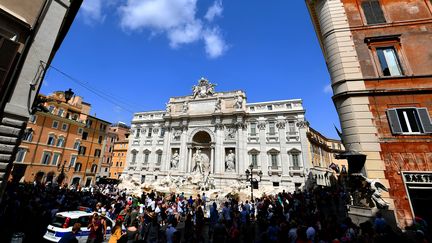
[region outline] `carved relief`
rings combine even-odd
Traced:
[[[236,128],[232,127],[228,127],[230,128],[227,128],[225,136],[226,141],[227,140],[235,140],[236,136]]]
[[[257,126],[260,130],[265,130],[266,128],[266,123],[264,122],[259,122]]]
[[[279,129],[284,129],[285,127],[285,123],[286,125],[285,121],[279,121],[276,123],[276,127]]]
[[[297,123],[297,127],[301,128],[305,128],[305,127],[309,126],[309,122],[307,121],[300,121],[298,122]]]
[[[212,84],[207,80],[203,78],[201,78],[198,85],[194,85],[192,89],[193,93],[193,98],[195,99],[196,97],[203,98],[207,97],[210,95],[214,95],[215,91],[214,89],[216,85],[217,84]]]

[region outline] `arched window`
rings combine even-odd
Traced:
[[[26,129],[23,135],[23,140],[26,141],[31,142],[33,137],[33,130],[31,128],[27,128],[29,129]]]
[[[55,144],[56,138],[55,140],[55,135],[51,134],[50,134],[48,138],[47,144],[50,145],[54,146],[53,145]]]
[[[80,146],[80,141],[78,140],[76,140],[74,144],[73,149],[78,150]]]
[[[80,163],[76,163],[74,168],[75,172],[80,172],[81,170],[82,164]]]
[[[57,145],[55,146],[60,147],[64,147],[65,140],[63,136],[60,136],[57,141]]]

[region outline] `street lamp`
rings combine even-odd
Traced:
[[[52,98],[43,97],[39,95],[38,95],[33,106],[32,110],[32,114],[33,114],[37,111],[48,112],[50,111],[44,106],[44,103],[48,102],[52,102],[54,101],[60,104],[62,101]],[[69,90],[63,91],[64,95],[65,103],[68,103],[69,100],[71,100],[74,94],[74,93],[71,88],[67,89]]]
[[[57,179],[58,184],[61,185],[63,181],[65,178],[65,172],[69,172],[71,168],[71,164],[69,164],[69,166],[65,168],[65,166],[67,162],[66,160],[62,163],[64,164],[60,163],[59,163],[57,167],[57,171],[61,173],[60,174]]]
[[[252,163],[249,165],[249,169],[248,169],[245,171],[246,175],[246,180],[250,181],[251,193],[251,202],[253,199],[253,193],[254,185],[258,185],[258,182],[260,182],[263,175],[263,172],[261,170],[258,172],[259,180],[253,178],[253,169],[254,167]]]

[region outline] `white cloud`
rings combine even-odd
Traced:
[[[210,58],[216,58],[224,54],[224,53],[228,48],[222,36],[221,35],[219,30],[215,28],[215,29],[208,31],[206,31],[204,35],[205,47],[206,52]]]
[[[217,17],[221,16],[223,11],[222,2],[220,0],[216,0],[213,5],[209,8],[205,16],[206,19],[210,22],[212,22],[213,21],[215,17]]]
[[[324,94],[325,93],[331,94],[333,91],[331,85],[332,84],[329,84],[325,86],[323,90]]]
[[[106,16],[102,13],[103,6],[102,3],[103,0],[84,0],[82,4],[81,9],[83,18],[85,23],[88,24],[92,25],[96,23],[100,23],[104,22]]]
[[[217,28],[209,26],[209,23],[204,23],[201,19],[196,17],[197,9],[197,0],[127,0],[119,9],[121,19],[120,24],[123,29],[127,31],[151,30],[151,35],[165,34],[169,41],[170,47],[177,48],[182,45],[193,43],[199,41],[204,41],[206,52],[210,58],[214,58],[223,54],[227,48],[224,40]],[[217,0],[208,10],[205,18],[209,20],[221,15],[223,10],[221,0]],[[209,32],[208,29],[214,29]]]

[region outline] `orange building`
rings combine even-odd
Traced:
[[[110,169],[109,177],[115,179],[119,179],[123,171],[126,164],[126,157],[128,146],[128,139],[130,127],[123,123],[120,122],[112,125],[110,129],[117,134],[117,138],[114,144],[112,157],[112,161]]]
[[[85,180],[89,183],[94,182],[96,173],[92,173],[98,169],[93,165],[99,163],[102,145],[99,141],[104,141],[109,123],[89,115],[90,108],[90,104],[83,102],[81,97],[75,96],[66,103],[64,97],[64,92],[55,92],[48,96],[40,96],[48,101],[42,105],[47,109],[47,112],[39,111],[32,115],[29,121],[15,159],[12,174],[13,179],[28,182],[37,181],[43,183],[56,181],[63,170],[65,177],[63,182],[68,184],[75,183],[81,183]]]
[[[431,121],[432,103],[432,2],[428,0],[306,0],[318,38],[324,54],[332,82],[333,98],[340,119],[345,149],[352,151],[357,151],[367,156],[362,173],[372,179],[378,179],[389,189],[389,193],[382,193],[382,197],[389,203],[389,209],[393,211],[398,224],[402,228],[413,223],[414,217],[419,216],[432,223],[432,211],[428,208],[432,201],[432,125]]]
[[[129,133],[129,127],[125,123],[119,122],[115,124],[112,124],[109,128],[108,136],[107,141],[105,148],[104,158],[100,174],[98,174],[102,177],[117,178],[119,177],[112,176],[113,172],[112,173],[113,167],[113,161],[115,154],[115,144],[119,142],[125,141]],[[114,173],[118,173],[116,166]],[[124,152],[124,156],[126,156],[125,154]]]

